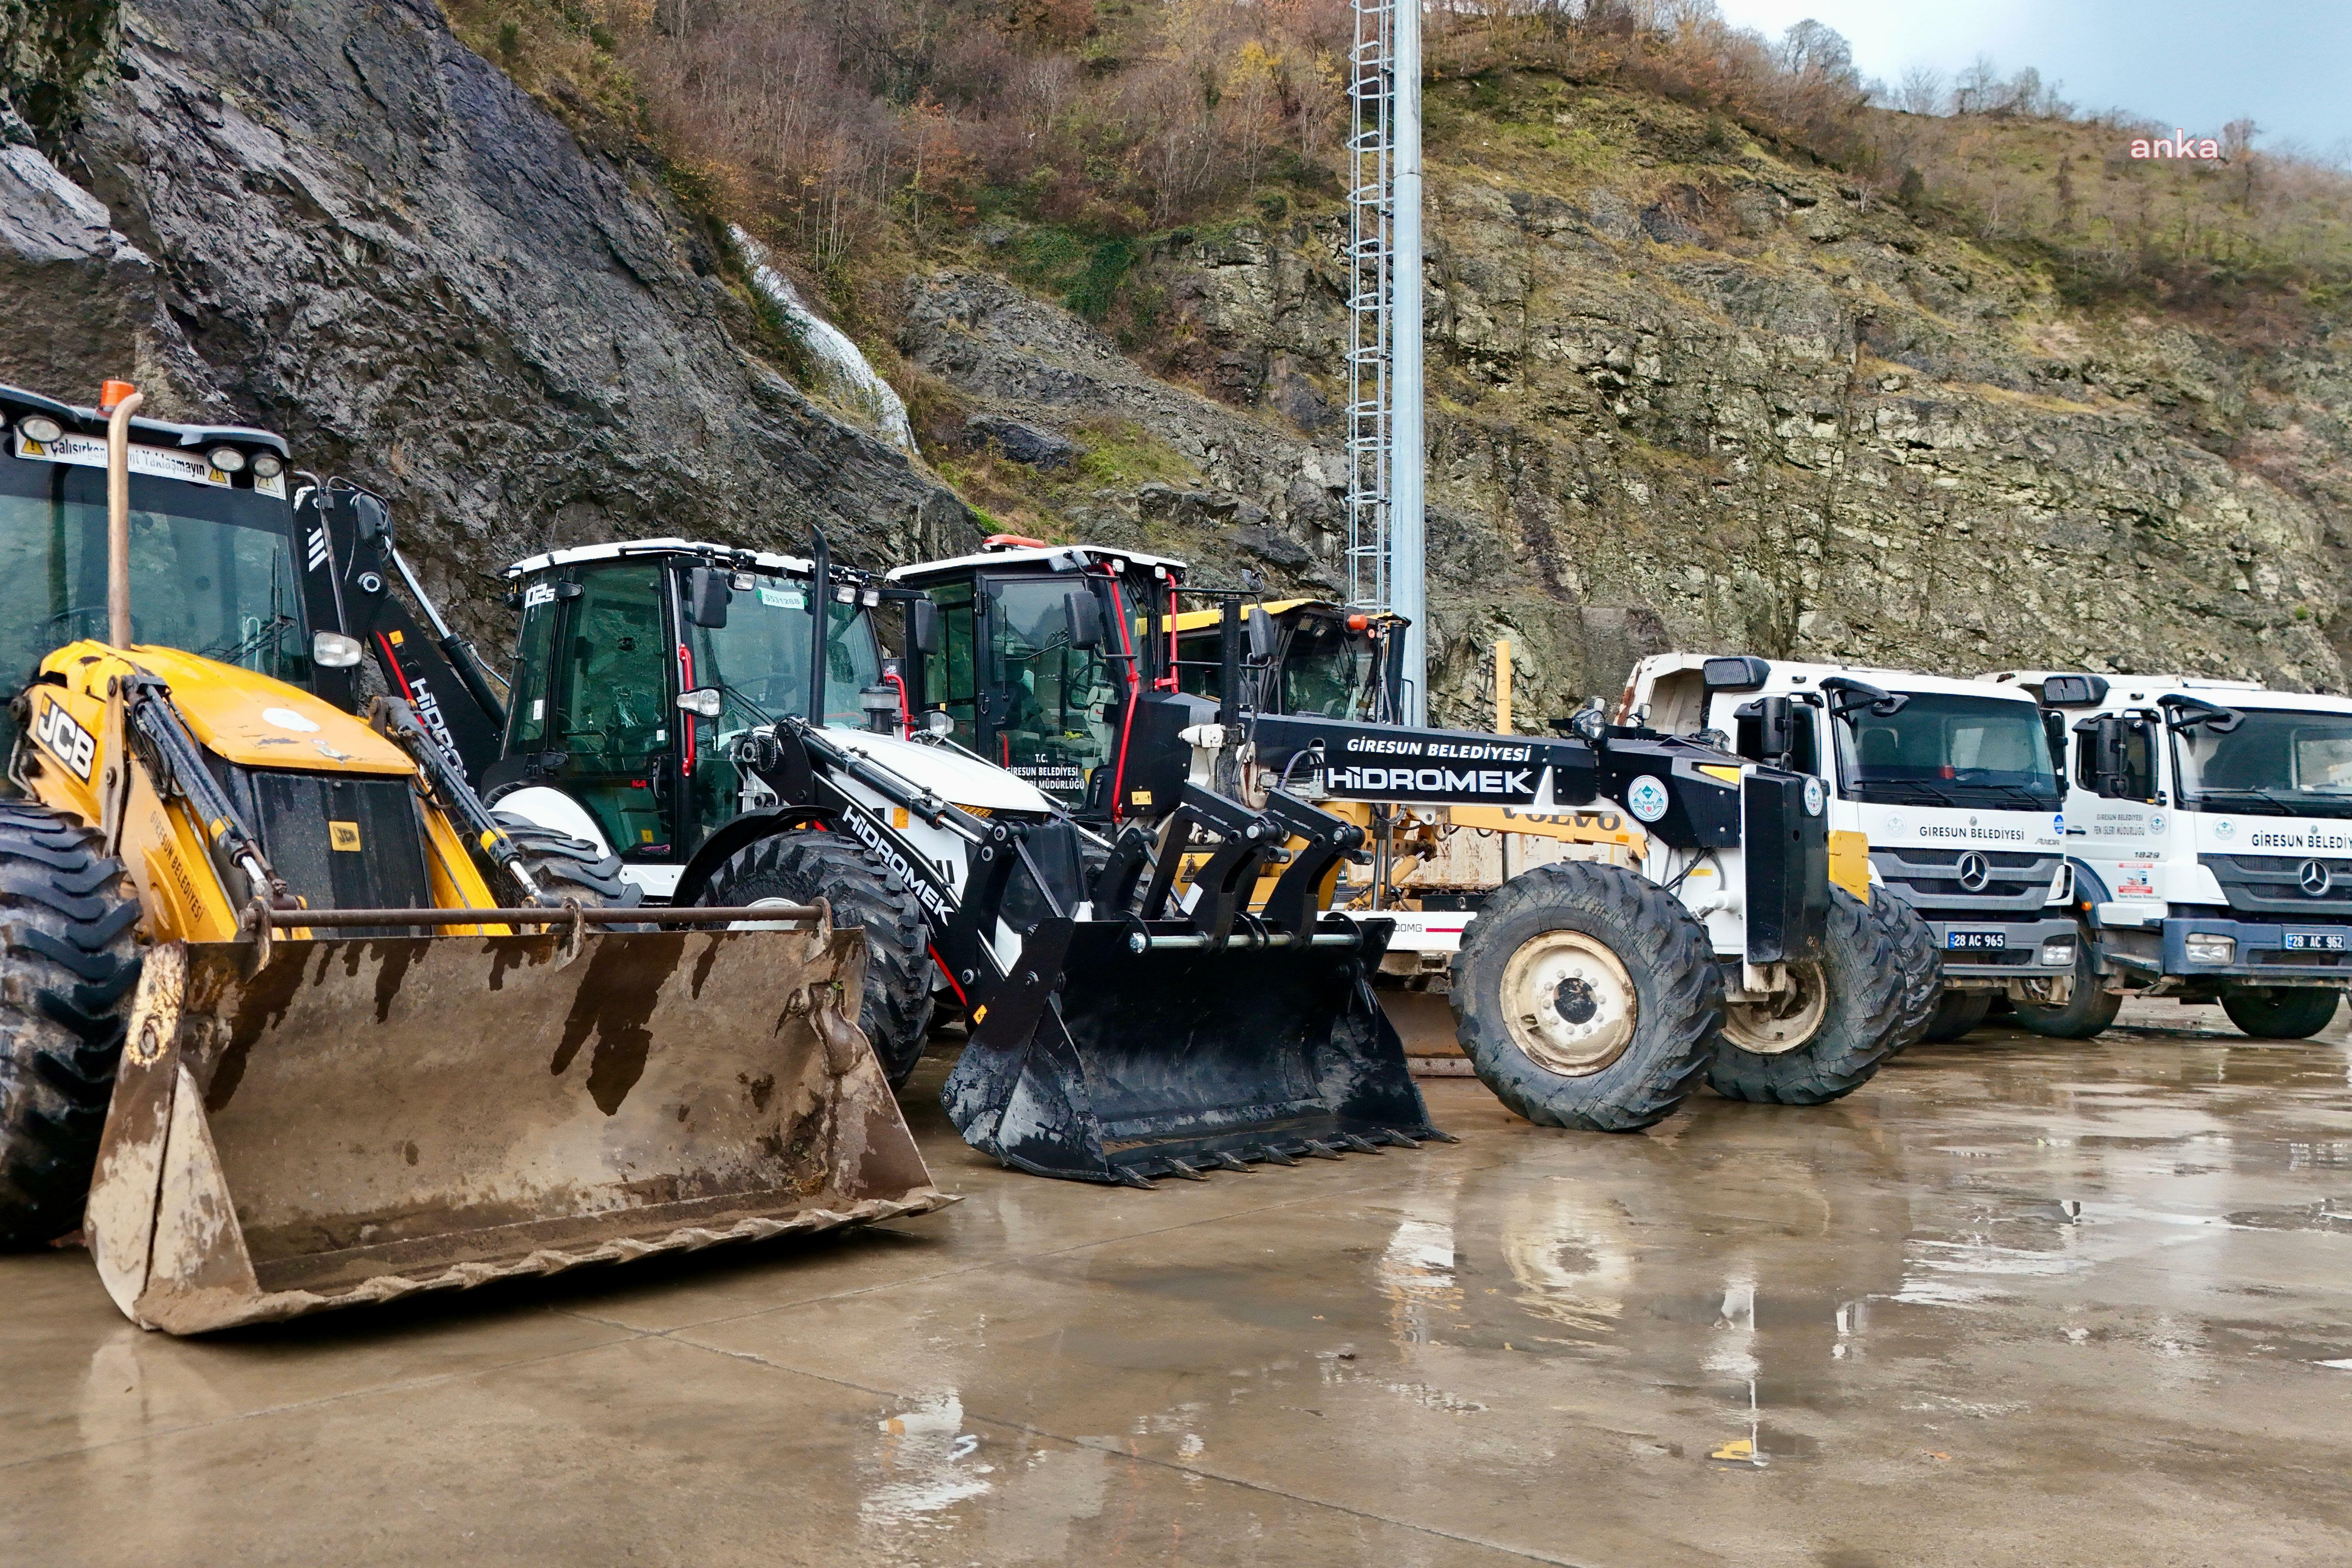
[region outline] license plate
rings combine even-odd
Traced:
[[[2284,949],[2294,951],[2312,951],[2342,952],[2347,950],[2347,935],[2339,932],[2286,932],[2284,938]]]
[[[2007,945],[2005,933],[1999,929],[1951,929],[1947,932],[1946,946],[1947,951],[2003,951]]]

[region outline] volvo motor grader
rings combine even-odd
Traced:
[[[1276,779],[1368,826],[1373,874],[1330,890],[1334,905],[1394,918],[1389,967],[1407,985],[1445,987],[1459,1042],[1478,1073],[1512,1106],[1538,1121],[1619,1131],[1664,1116],[1702,1073],[1719,1092],[1743,1099],[1813,1104],[1848,1093],[1926,1028],[1937,984],[1919,923],[1888,900],[1870,901],[1868,863],[1854,845],[1831,845],[1820,784],[1703,741],[1609,722],[1596,707],[1555,722],[1551,738],[1399,727],[1398,621],[1307,600],[1245,605],[1231,596],[1209,611],[1170,606],[1168,630],[1177,683],[1207,695],[1236,690],[1241,723],[1203,731],[1242,795]]]
[[[1165,567],[1114,552],[1071,552],[1042,593],[994,607],[983,646],[966,602],[937,606],[921,591],[834,563],[820,535],[808,559],[673,538],[589,546],[528,558],[507,570],[521,620],[508,697],[492,695],[403,569],[382,507],[362,493],[329,486],[318,514],[327,570],[314,597],[369,643],[392,685],[437,694],[446,740],[499,809],[610,849],[633,884],[669,906],[801,904],[816,898],[863,930],[867,957],[861,1019],[894,1084],[913,1073],[936,1008],[963,1014],[971,1031],[942,1099],[966,1140],[1010,1166],[1038,1174],[1137,1185],[1261,1162],[1288,1163],[1438,1138],[1369,983],[1389,926],[1323,915],[1315,894],[1328,866],[1359,847],[1360,831],[1280,792],[1252,809],[1191,784],[1179,731],[1192,716],[1189,698],[1164,715],[1108,641],[1136,614],[1129,580]],[[1066,776],[1000,726],[982,745],[942,712],[918,725],[926,677],[942,694],[968,687],[972,662],[1026,673],[1027,723],[1063,725],[1090,703],[1099,721],[1165,741],[1125,778],[1122,812],[1076,812],[1055,790]],[[1252,912],[1246,897],[1286,841],[1315,846],[1286,857],[1274,908]],[[884,659],[876,617],[899,620],[913,657]],[[1211,869],[1176,883],[1187,850]]]
[[[0,388],[10,447],[0,462],[1,631],[18,679],[10,776],[19,796],[1,805],[0,1240],[33,1245],[83,1227],[110,1294],[142,1325],[190,1333],[515,1275],[922,1212],[948,1200],[935,1190],[845,1000],[861,987],[864,945],[808,903],[761,910],[768,930],[739,930],[742,911],[638,909],[598,851],[490,812],[405,697],[378,698],[364,720],[320,698],[321,672],[349,671],[361,654],[352,639],[310,622],[299,584],[288,448],[272,434],[141,420],[135,390],[111,382],[97,409]]]

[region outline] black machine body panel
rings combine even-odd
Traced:
[[[1597,797],[1599,771],[1592,747],[1580,738],[1507,736],[1416,728],[1318,716],[1259,714],[1249,724],[1257,765],[1302,780],[1319,771],[1323,789],[1330,798],[1362,800],[1525,806],[1540,799],[1549,774],[1549,800],[1560,805],[1587,804]]]
[[[1826,810],[1807,810],[1805,777],[1760,768],[1750,772],[1741,786],[1745,834],[1743,861],[1746,884],[1746,956],[1753,964],[1819,960],[1826,944],[1830,899],[1828,822]]]

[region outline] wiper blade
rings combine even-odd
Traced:
[[[2224,800],[2242,803],[2223,809],[2269,810],[2272,814],[2328,816],[2352,812],[2352,799],[2319,797],[2291,799],[2261,788],[2236,788],[2199,790],[2193,798],[2199,809],[2208,809],[2215,801]]]
[[[1954,788],[2000,792],[2011,798],[2022,800],[2034,809],[2056,810],[2059,804],[2056,795],[2042,795],[2024,786],[2001,781],[1987,780],[1957,780]]]
[[[200,651],[199,656],[228,664],[236,664],[281,633],[286,627],[294,623],[296,618],[290,614],[279,614],[261,625],[254,632],[234,644],[224,647],[218,644]]]
[[[1956,808],[1961,803],[1939,788],[1920,780],[1855,780],[1855,788],[1864,800],[1876,803],[1930,805]],[[1882,799],[1879,792],[1898,797],[1894,800]]]

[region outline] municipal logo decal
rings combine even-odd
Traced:
[[[1639,820],[1645,822],[1655,822],[1665,815],[1670,807],[1670,796],[1663,783],[1654,776],[1643,775],[1635,779],[1628,788],[1625,803],[1628,810]]]

